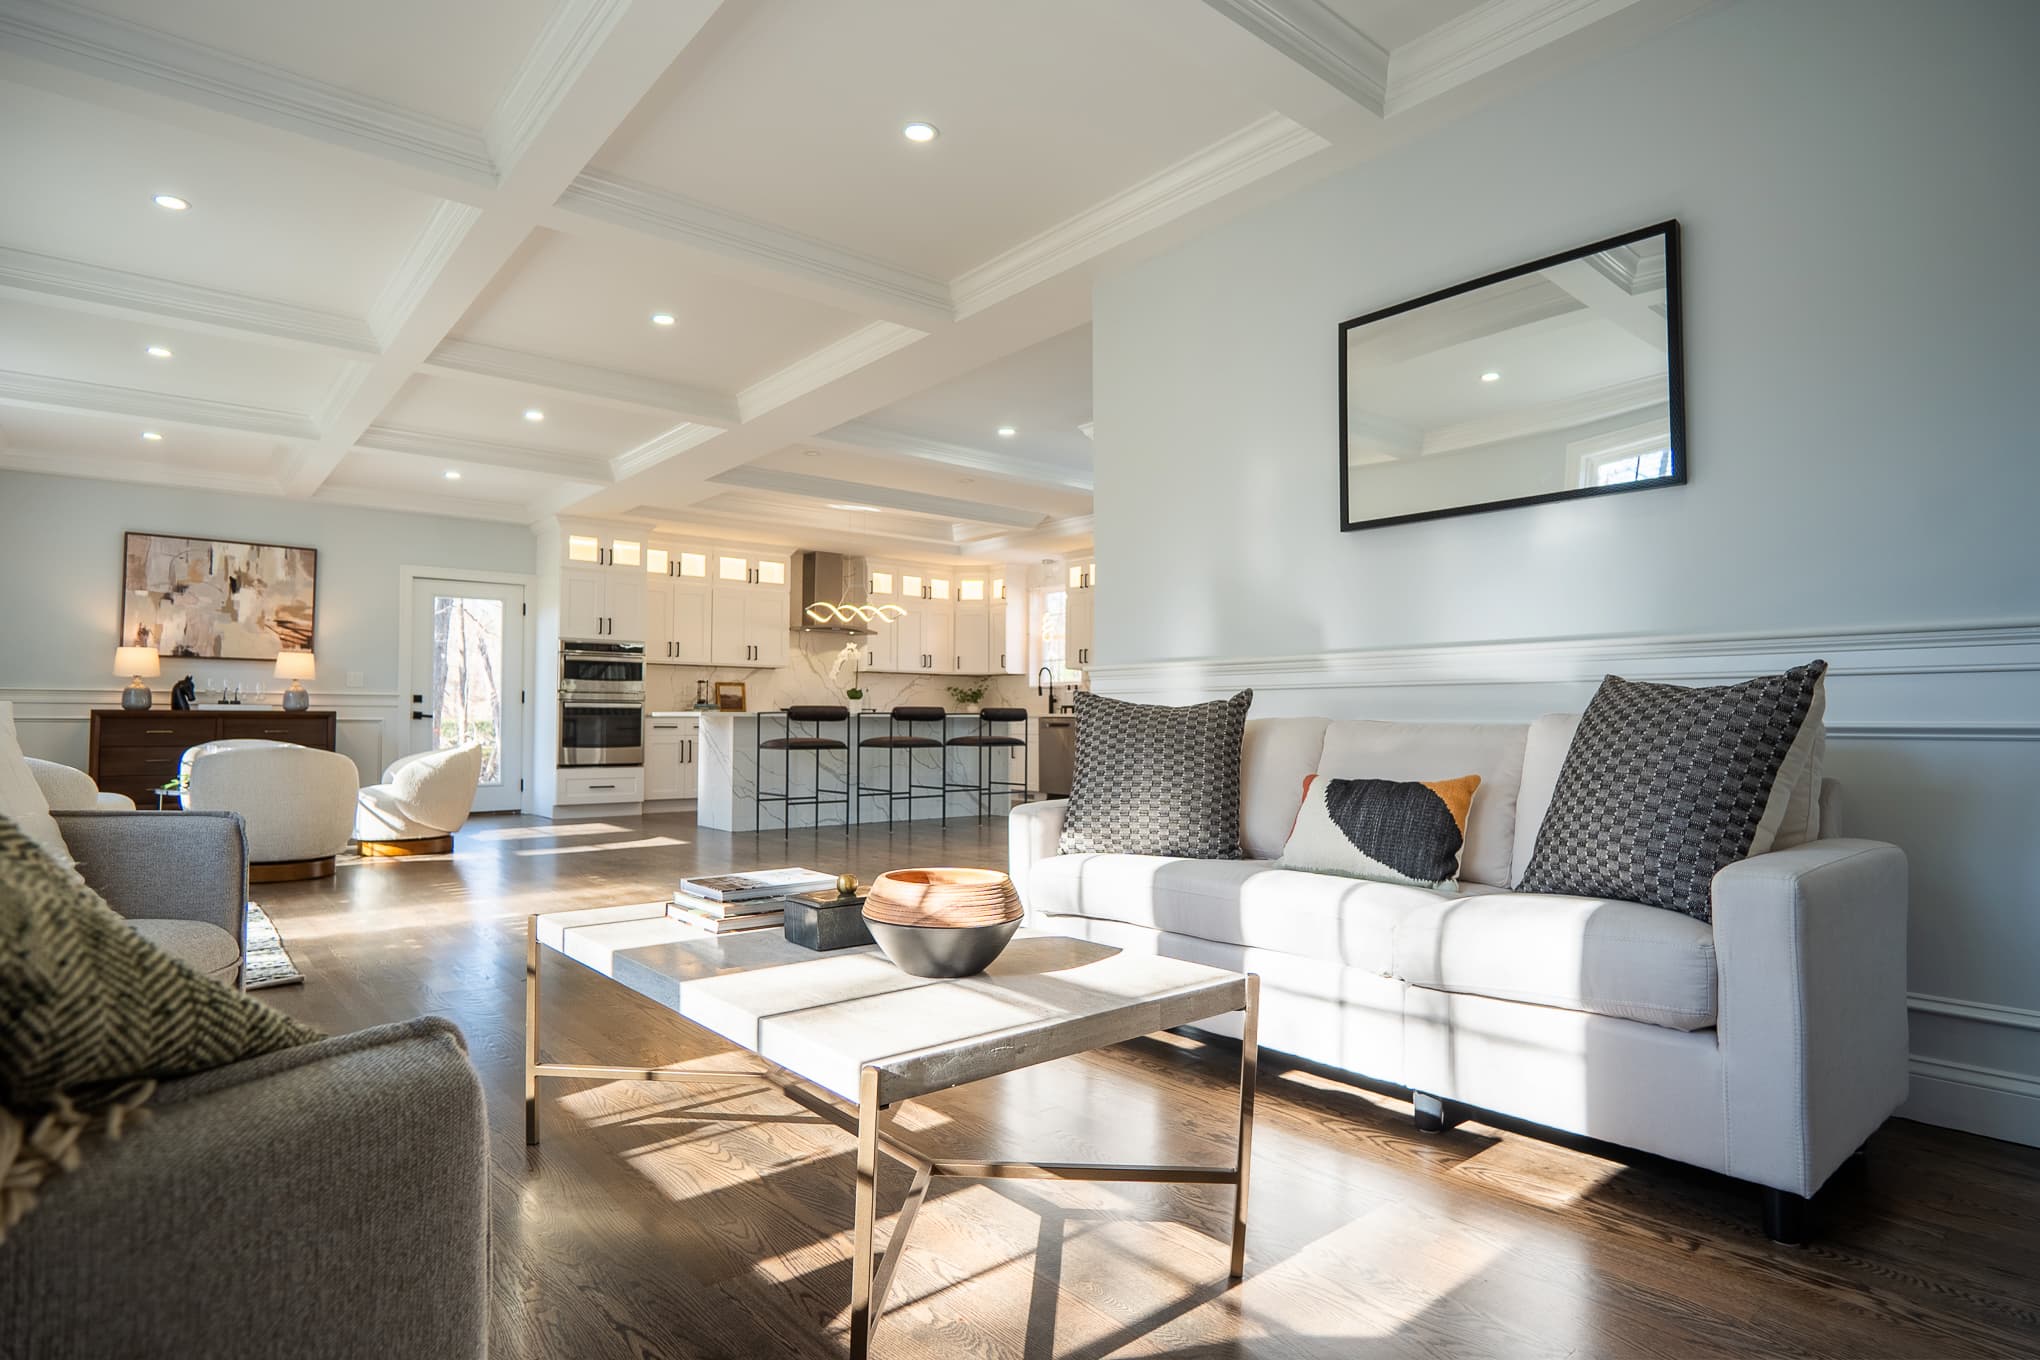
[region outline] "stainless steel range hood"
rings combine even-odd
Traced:
[[[867,618],[869,577],[864,557],[804,549],[793,556],[790,627],[798,631],[864,636],[875,632]]]

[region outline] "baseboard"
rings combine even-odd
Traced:
[[[2040,1078],[1959,1062],[1915,1056],[1911,1061],[1910,1095],[1898,1112],[1901,1117],[2030,1146],[2040,1146]]]

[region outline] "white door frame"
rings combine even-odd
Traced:
[[[405,565],[399,567],[397,682],[398,697],[411,692],[415,584],[422,579],[520,586],[525,592],[523,623],[521,627],[525,702],[520,704],[520,768],[514,773],[520,782],[519,813],[529,813],[534,805],[532,773],[533,704],[529,693],[536,659],[535,636],[529,608],[539,583],[535,574]],[[407,700],[400,708],[399,733],[409,733]],[[396,745],[407,744],[401,735]]]

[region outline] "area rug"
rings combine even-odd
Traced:
[[[274,924],[260,906],[251,902],[247,908],[246,931],[246,950],[243,967],[244,987],[250,991],[302,983],[304,978],[292,961]]]

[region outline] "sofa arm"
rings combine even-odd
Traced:
[[[1729,865],[1713,879],[1713,922],[1720,988],[1718,1029],[1726,1106],[1728,1171],[1737,1177],[1796,1194],[1811,1195],[1907,1097],[1909,1058],[1906,956],[1908,883],[1906,856],[1897,846],[1866,840],[1825,839]]]
[[[1009,874],[1024,905],[1028,903],[1027,878],[1033,863],[1057,855],[1068,804],[1067,798],[1016,805],[1009,812]]]
[[[121,915],[132,918],[162,918],[201,921],[227,930],[245,955],[247,884],[247,846],[240,816],[226,812],[69,811],[53,814],[83,879]]]
[[[36,1205],[0,1243],[0,1355],[62,1358],[125,1355],[232,1357],[483,1357],[487,1322],[487,1133],[481,1085],[451,1024],[428,1019],[371,1030],[271,1055],[164,1086],[149,1106],[151,1117],[115,1142],[93,1141],[76,1169],[47,1182]]]

